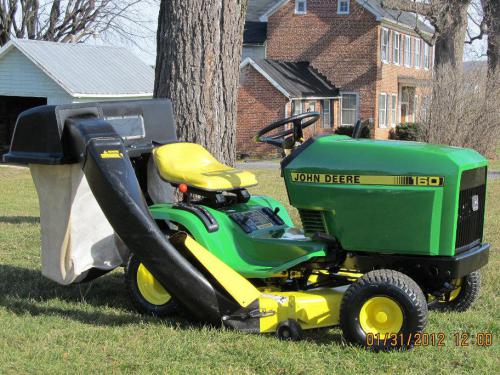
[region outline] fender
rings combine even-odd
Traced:
[[[202,206],[217,221],[218,231],[209,231],[203,222],[195,213],[176,208],[174,204],[160,204],[151,206],[150,211],[153,218],[158,221],[162,220],[182,225],[181,230],[185,230],[200,244],[240,274],[247,278],[265,278],[274,276],[298,264],[305,262],[314,257],[326,256],[326,249],[324,244],[305,239],[297,232],[289,215],[283,206],[273,199],[268,197],[253,197],[248,203],[232,205],[231,209],[244,211],[256,207],[267,207],[273,210],[279,207],[279,215],[285,225],[275,227],[276,232],[282,232],[277,236],[257,232],[249,234],[244,232],[225,212]],[[284,241],[280,236],[284,237],[288,234],[298,235],[298,239],[288,238]]]

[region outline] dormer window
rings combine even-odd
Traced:
[[[295,14],[306,14],[307,12],[307,0],[296,0],[295,3]]]
[[[338,0],[338,6],[337,13],[340,14],[349,14],[350,10],[350,0]]]

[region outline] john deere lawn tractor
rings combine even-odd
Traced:
[[[177,141],[171,102],[157,100],[39,107],[23,113],[18,120],[10,153],[5,161],[30,164],[40,200],[42,236],[42,273],[64,285],[88,281],[125,264],[126,284],[134,306],[143,313],[164,316],[183,310],[199,320],[248,332],[273,333],[284,339],[299,339],[303,330],[340,325],[346,341],[374,348],[411,347],[415,336],[425,329],[429,306],[459,310],[468,309],[479,293],[479,269],[487,263],[490,245],[482,242],[486,184],[486,159],[472,150],[418,143],[359,139],[360,123],[356,125],[353,136],[326,135],[303,140],[303,130],[319,119],[319,113],[304,113],[269,125],[257,134],[258,140],[284,149],[281,172],[291,205],[298,210],[302,225],[296,228],[283,204],[270,197],[250,194],[247,189],[258,184],[254,174],[219,163],[202,145]],[[173,200],[172,189],[177,189],[183,199]]]

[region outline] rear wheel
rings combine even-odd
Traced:
[[[139,312],[160,317],[171,315],[177,311],[177,304],[173,298],[168,292],[154,277],[140,261],[135,256],[131,256],[127,265],[125,272],[126,285],[129,295],[134,306]]]
[[[399,272],[391,270],[375,270],[364,275],[351,285],[345,293],[341,304],[340,315],[340,323],[344,336],[349,342],[375,349],[392,349],[412,347],[415,336],[423,331],[427,321],[427,304],[424,294],[416,283],[409,277]]]
[[[471,307],[478,297],[480,292],[481,282],[480,271],[475,271],[460,279],[456,279],[451,282],[454,289],[444,295],[442,298],[433,300],[429,304],[429,308],[433,310],[462,312],[467,310]]]

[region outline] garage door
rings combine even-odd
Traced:
[[[38,106],[47,104],[47,98],[28,97],[0,96],[0,155],[8,151],[18,115],[25,110]]]

